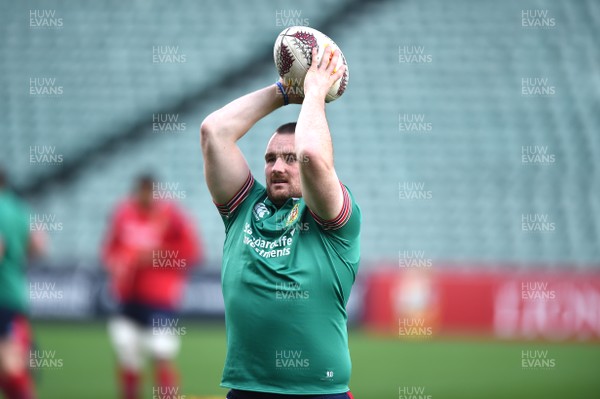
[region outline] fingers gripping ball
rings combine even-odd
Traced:
[[[302,91],[304,78],[313,61],[312,58],[312,51],[313,47],[317,47],[318,51],[316,62],[320,63],[325,51],[328,46],[332,47],[331,58],[333,55],[333,51],[339,48],[334,41],[324,34],[315,29],[303,26],[294,26],[286,29],[279,34],[275,42],[274,49],[274,59],[279,75],[283,80],[286,87],[290,90],[294,90],[295,94],[303,95]],[[331,102],[337,99],[345,92],[349,79],[349,69],[345,58],[340,49],[340,55],[336,66],[334,72],[338,70],[342,65],[346,66],[343,76],[332,85],[326,97],[326,102]]]

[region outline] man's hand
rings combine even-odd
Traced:
[[[339,48],[332,53],[331,46],[327,46],[325,50],[320,65],[317,65],[317,49],[315,46],[312,50],[312,59],[313,61],[308,71],[304,81],[304,92],[305,98],[309,96],[315,96],[319,98],[325,99],[329,90],[334,83],[343,76],[346,66],[342,65],[338,70],[335,70],[340,54]]]

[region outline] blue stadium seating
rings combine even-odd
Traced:
[[[202,98],[202,93],[221,77],[254,60],[261,66],[279,30],[275,12],[292,8],[335,39],[346,55],[351,73],[347,94],[326,108],[334,139],[337,173],[352,190],[363,210],[362,250],[366,265],[378,260],[396,261],[401,250],[417,250],[438,261],[473,263],[586,267],[600,261],[600,111],[600,81],[598,76],[600,4],[592,0],[573,2],[546,0],[531,3],[480,1],[433,2],[407,1],[348,2],[328,0],[291,3],[221,1],[141,2],[124,3],[116,0],[83,6],[64,1],[49,1],[35,7],[55,10],[65,23],[61,29],[33,29],[27,22],[31,6],[23,1],[0,5],[5,34],[0,45],[1,85],[0,106],[5,112],[0,156],[18,185],[63,166],[29,164],[29,148],[33,145],[51,145],[68,160],[115,137],[188,98],[194,98],[193,109],[175,112],[187,128],[179,132],[144,131],[131,142],[125,141],[105,155],[91,159],[75,178],[52,186],[33,200],[36,211],[53,214],[64,223],[63,231],[51,232],[52,256],[93,264],[113,204],[129,191],[132,178],[142,171],[153,170],[162,181],[178,184],[186,197],[182,202],[200,226],[212,265],[218,264],[224,231],[203,181],[198,129],[203,117],[235,97],[272,83],[277,77],[271,63],[246,81],[221,87],[216,94]],[[277,125],[296,119],[299,108],[291,105],[261,120],[241,144],[255,175],[264,182],[262,156],[267,139]],[[64,95],[48,98],[28,94],[29,78],[51,77],[64,86]],[[547,10],[556,26],[544,28],[522,26],[522,10]],[[177,46],[186,63],[153,63],[154,46]],[[554,94],[526,96],[522,92],[523,78],[548,79],[544,87],[556,89]],[[522,216],[547,216],[555,231],[522,231]],[[554,163],[522,163],[522,151],[530,146],[554,154]],[[403,183],[422,185],[421,191],[432,194],[430,199],[401,199],[399,190]],[[417,119],[430,128],[413,131],[401,130],[400,122]],[[401,52],[422,51],[424,62],[401,62]]]

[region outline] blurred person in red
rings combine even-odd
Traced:
[[[0,168],[0,389],[8,399],[32,399],[36,397],[34,384],[29,366],[29,359],[32,346],[31,330],[27,315],[29,306],[28,299],[27,279],[25,269],[29,256],[42,254],[44,245],[44,235],[39,231],[30,229],[30,214],[28,209],[18,197],[8,190],[6,177]]]
[[[141,375],[146,354],[151,356],[155,366],[156,390],[171,392],[177,388],[178,381],[177,372],[173,361],[180,347],[181,329],[178,325],[177,312],[190,269],[201,261],[203,253],[201,245],[192,223],[175,202],[157,199],[156,182],[151,175],[143,175],[137,179],[133,195],[117,206],[106,237],[103,250],[103,260],[109,273],[113,290],[119,304],[119,313],[109,320],[109,333],[115,349],[118,362],[122,396],[125,399],[138,399],[141,395]]]

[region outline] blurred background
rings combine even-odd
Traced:
[[[276,35],[287,26],[306,25],[322,31],[338,43],[349,63],[350,79],[344,97],[326,107],[334,141],[336,169],[342,181],[351,188],[363,211],[361,270],[349,304],[353,366],[352,389],[357,399],[409,397],[448,398],[591,398],[600,391],[600,170],[600,3],[592,0],[489,1],[343,0],[267,1],[106,1],[87,4],[53,0],[0,3],[0,107],[3,113],[0,161],[15,191],[31,206],[30,229],[46,234],[47,253],[29,266],[31,313],[39,347],[55,351],[63,366],[39,371],[40,398],[116,398],[113,359],[104,321],[113,306],[99,254],[115,203],[131,192],[135,177],[148,171],[158,177],[157,196],[177,201],[197,226],[206,257],[187,285],[183,308],[187,329],[178,361],[182,371],[182,391],[187,398],[226,395],[218,385],[225,355],[220,265],[224,229],[204,182],[198,130],[203,117],[237,97],[277,81],[272,51]],[[277,126],[297,118],[299,107],[290,105],[262,119],[240,143],[256,178],[264,184],[263,155],[267,140]],[[528,367],[525,358],[545,361]]]

